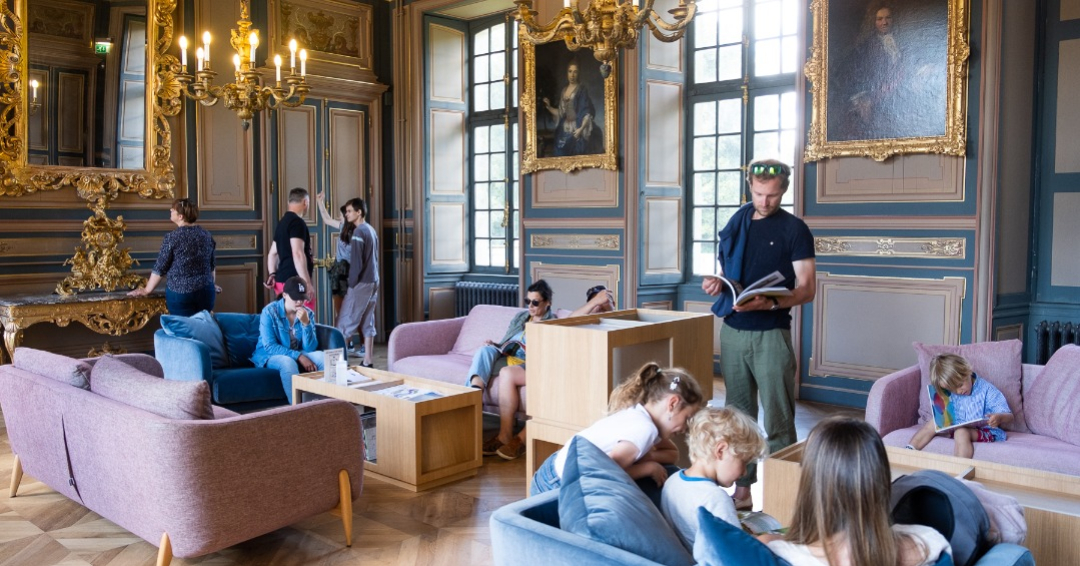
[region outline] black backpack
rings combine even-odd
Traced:
[[[943,472],[932,470],[922,470],[898,478],[893,482],[890,505],[893,523],[898,524],[915,524],[929,526],[941,533],[951,543],[953,561],[956,566],[973,566],[993,545],[988,538],[990,523],[987,513],[974,493],[960,481]]]

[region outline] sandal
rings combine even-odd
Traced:
[[[361,367],[368,368],[374,368],[374,364],[372,363],[366,364],[362,362],[359,364]]]
[[[498,451],[503,445],[496,435],[485,441],[482,446],[482,454],[486,456],[496,455]]]

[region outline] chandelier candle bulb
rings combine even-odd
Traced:
[[[187,60],[187,52],[188,44],[187,40],[185,36],[180,36],[178,42],[181,52],[181,61],[182,71],[186,72]]]
[[[570,0],[564,0],[563,5],[564,3],[564,9],[569,9],[570,7]]]
[[[233,60],[237,74],[239,74],[241,70],[241,56],[237,53],[238,54],[234,54]]]
[[[281,78],[281,71],[282,59],[280,55],[275,54],[273,59],[275,64],[276,70],[276,81],[280,86]]]
[[[296,63],[297,47],[297,43],[295,39],[291,39],[289,42],[290,56],[290,71],[291,73],[295,72]]]
[[[36,79],[30,81],[31,86],[32,90],[32,102],[36,102],[37,98],[37,94],[39,83]]]
[[[205,66],[208,68],[210,67],[209,47],[211,42],[211,37],[209,31],[205,31],[202,36]]]
[[[307,53],[306,49],[302,49],[299,51],[300,63],[300,73],[301,77],[306,77],[306,65]]]
[[[254,67],[256,62],[256,58],[257,46],[259,45],[259,41],[257,33],[252,32],[249,37],[249,42],[251,47],[250,54],[250,62],[252,63],[252,67]]]
[[[196,52],[197,62],[197,70],[201,72],[204,66],[204,50],[202,47],[198,47]]]

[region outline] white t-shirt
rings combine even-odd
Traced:
[[[662,494],[661,510],[684,544],[692,553],[696,536],[699,529],[698,508],[703,507],[716,517],[737,527],[741,527],[732,498],[718,485],[708,478],[686,476],[685,469],[667,478],[664,484]]]
[[[938,559],[942,551],[947,551],[951,553],[951,547],[947,540],[937,531],[933,528],[921,525],[893,525],[892,529],[895,533],[907,535],[920,544],[927,558],[917,566],[926,566],[934,564]],[[796,544],[780,540],[768,542],[768,547],[772,552],[791,563],[792,566],[828,566],[827,562],[814,557],[806,545]]]
[[[608,455],[620,441],[627,441],[637,447],[638,451],[634,458],[635,462],[659,441],[659,432],[650,415],[640,403],[632,408],[625,409],[603,418],[575,435],[588,440]],[[567,457],[565,449],[560,449],[554,463],[555,471],[561,480]]]

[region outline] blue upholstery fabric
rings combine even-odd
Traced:
[[[694,557],[700,566],[790,566],[790,563],[777,556],[764,544],[744,531],[716,517],[703,507],[698,509],[699,529],[694,546]]]
[[[618,464],[593,444],[579,437],[574,437],[569,446],[559,494],[559,518],[562,529],[627,551],[658,563],[673,565],[690,565],[693,561],[658,509]]]
[[[228,367],[233,368],[254,367],[250,360],[259,338],[259,330],[260,318],[259,314],[235,313],[218,313],[215,317],[222,331],[229,361]]]
[[[195,339],[170,336],[162,329],[155,332],[154,337],[155,348],[154,356],[161,366],[166,379],[179,380],[206,380],[212,385],[212,378],[213,372],[210,359],[209,348],[203,343]]]
[[[222,331],[212,314],[206,311],[201,311],[190,317],[167,315],[161,315],[161,324],[164,331],[170,336],[194,339],[208,345],[211,364],[214,369],[230,366],[226,351]]]
[[[218,404],[227,405],[244,402],[272,400],[285,398],[285,394],[278,371],[271,368],[244,367],[215,370],[212,391],[214,401]]]

